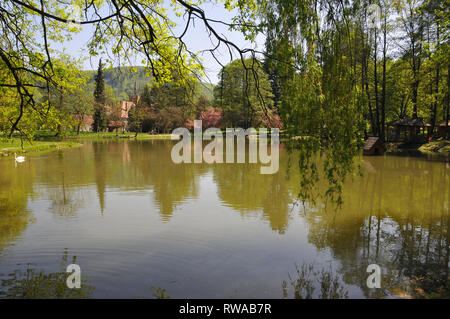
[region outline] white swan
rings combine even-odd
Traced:
[[[24,156],[20,156],[18,157],[17,158],[16,153],[14,153],[15,159],[15,161],[21,163],[25,161],[25,157]]]

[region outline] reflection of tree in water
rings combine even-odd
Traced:
[[[71,187],[66,184],[65,175],[64,171],[59,173],[61,177],[60,182],[57,186],[47,189],[48,199],[52,201],[51,205],[50,210],[60,216],[68,217],[75,216],[78,210],[83,206],[84,200],[84,196],[83,191],[78,187]]]
[[[324,268],[320,270],[316,270],[313,264],[303,264],[300,268],[295,264],[296,272],[293,279],[289,273],[289,280],[282,283],[283,293],[283,298],[288,299],[290,296],[289,291],[293,289],[292,298],[297,299],[310,299],[314,298],[323,299],[343,299],[348,298],[348,292],[343,286],[342,282],[338,275],[334,274],[332,270],[327,270]],[[316,289],[320,292],[315,293]]]
[[[107,176],[112,173],[108,168],[108,162],[106,159],[105,154],[107,154],[105,147],[108,145],[108,141],[103,143],[93,143],[94,160],[94,164],[95,182],[97,186],[97,195],[99,199],[99,203],[102,216],[105,208],[105,198],[106,182]]]
[[[55,186],[48,189],[49,194],[54,210],[62,214],[68,215],[77,210],[83,201],[83,192],[74,193],[74,188],[65,186],[68,185],[78,187],[95,183],[101,213],[106,209],[106,201],[105,196],[107,188],[126,190],[152,189],[155,200],[159,206],[161,215],[167,220],[172,214],[177,205],[183,202],[185,198],[198,196],[198,177],[202,174],[207,172],[209,168],[203,164],[174,164],[171,158],[171,149],[175,142],[169,141],[95,141],[83,147],[83,154],[78,154],[75,149],[73,156],[65,156],[59,161],[53,157],[48,160],[62,168],[56,175],[53,169],[50,174],[44,176],[47,183]],[[72,168],[67,171],[64,167]]]
[[[420,297],[449,297],[449,252],[450,248],[449,227],[450,220],[448,207],[449,201],[449,173],[441,168],[444,163],[433,163],[422,161],[391,157],[387,160],[380,158],[368,158],[371,170],[361,178],[346,184],[344,188],[344,203],[342,209],[334,213],[323,209],[316,213],[312,212],[306,216],[310,225],[308,239],[320,249],[329,248],[342,265],[341,270],[346,284],[359,285],[366,297],[374,298],[387,296]],[[382,282],[382,289],[368,289],[366,283],[367,275],[366,266],[373,263],[380,265],[383,271]]]
[[[286,157],[281,156],[279,173],[271,175],[260,175],[260,164],[174,164],[171,158],[171,151],[175,141],[130,141],[116,142],[103,141],[90,143],[84,147],[84,154],[78,154],[76,149],[73,156],[53,157],[49,158],[52,166],[59,167],[60,171],[44,170],[53,173],[44,176],[47,183],[55,186],[47,190],[52,201],[53,210],[59,214],[66,215],[74,214],[83,201],[83,191],[76,193],[73,184],[77,187],[94,182],[97,188],[97,194],[101,211],[105,210],[105,193],[107,187],[124,190],[153,189],[152,195],[159,208],[162,219],[168,220],[176,208],[188,198],[198,197],[200,177],[212,171],[219,191],[220,198],[227,204],[244,214],[262,211],[263,218],[269,221],[272,229],[282,233],[286,231],[289,220],[290,206],[297,183],[294,169],[290,179],[286,179]],[[76,168],[68,170],[63,167]]]
[[[153,144],[149,148],[149,141],[133,143],[129,145],[133,166],[138,174],[144,179],[146,183],[152,186],[154,199],[159,204],[160,212],[164,220],[168,220],[172,214],[175,208],[187,198],[194,198],[198,196],[199,186],[199,176],[207,172],[208,168],[205,164],[174,164],[171,158],[171,150],[174,144],[172,141],[159,141]]]
[[[23,165],[14,170],[14,161],[2,160],[0,163],[0,245],[0,253],[7,246],[14,242],[22,233],[33,220],[32,216],[27,209],[28,199],[33,193],[33,188],[32,181],[34,175],[32,169],[28,166]]]
[[[15,298],[19,299],[23,298],[28,299],[44,299],[55,298],[60,299],[83,298],[88,298],[94,289],[89,283],[82,274],[81,288],[77,289],[71,289],[67,287],[66,281],[70,273],[66,273],[66,266],[76,262],[76,256],[73,256],[69,263],[69,254],[66,249],[62,255],[61,268],[60,272],[49,273],[35,268],[31,268],[29,263],[27,269],[23,271],[19,269],[8,275],[0,274],[0,298],[6,298],[11,299]]]
[[[259,169],[261,164],[185,164],[174,164],[171,158],[171,151],[176,142],[172,141],[129,141],[121,143],[117,142],[112,143],[104,142],[91,144],[94,153],[95,169],[94,175],[101,208],[104,207],[104,194],[106,186],[127,190],[144,189],[152,189],[154,199],[160,208],[160,213],[164,220],[168,220],[177,206],[184,202],[186,198],[193,198],[198,197],[199,187],[199,178],[210,171],[214,172],[214,180],[218,186],[220,198],[226,203],[244,214],[253,211],[263,211],[264,219],[269,220],[272,228],[283,234],[286,229],[289,218],[289,205],[292,201],[291,188],[296,183],[295,178],[286,179],[286,158],[281,157],[280,168],[278,174],[268,175],[261,175]],[[87,163],[88,168],[93,166]]]
[[[260,169],[261,163],[255,164],[244,163],[240,164],[217,164],[213,166],[214,180],[218,189],[218,196],[225,204],[240,212],[244,215],[254,212],[262,211],[262,215],[263,219],[268,220],[272,229],[282,234],[286,231],[289,221],[290,205],[294,199],[293,184],[293,179],[286,179],[286,159],[281,156],[279,170],[276,174],[264,175],[260,174]]]
[[[29,212],[26,208],[27,204],[27,200],[22,198],[16,202],[16,198],[10,198],[6,199],[0,197],[0,254],[3,248],[8,246],[15,241],[33,220]]]

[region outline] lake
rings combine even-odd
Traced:
[[[158,140],[87,142],[79,148],[36,156],[28,155],[25,162],[15,165],[13,157],[0,159],[0,298],[43,297],[78,298],[258,298],[384,298],[435,296],[449,296],[450,218],[449,214],[450,170],[448,162],[419,157],[400,156],[362,157],[362,176],[357,175],[345,183],[343,196],[344,202],[340,210],[318,198],[314,204],[296,200],[299,182],[295,164],[287,175],[288,154],[283,147],[280,152],[280,167],[278,173],[271,175],[260,175],[260,164],[173,164],[170,154],[174,142]],[[81,289],[67,289],[65,267],[72,262],[81,267],[82,285]],[[366,285],[368,264],[378,264],[382,271],[381,289],[369,289]]]

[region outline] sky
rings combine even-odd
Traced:
[[[97,68],[99,57],[88,57],[87,52],[87,43],[93,32],[92,26],[82,26],[82,31],[74,35],[72,40],[61,45],[55,45],[59,49],[64,49],[64,51],[74,57],[79,57],[81,54],[87,57],[82,68],[86,70],[92,70]],[[209,39],[203,23],[197,19],[194,25],[191,24],[185,37],[185,42],[189,49],[194,52],[212,48],[214,47]],[[264,46],[264,38],[262,35],[257,37],[255,44],[245,40],[243,36],[238,32],[231,32],[226,25],[218,23],[211,23],[218,32],[229,40],[233,42],[241,48],[254,48],[258,50],[263,50]],[[231,22],[234,12],[230,12],[224,8],[222,3],[207,2],[201,6],[208,18],[226,22]],[[216,84],[218,81],[218,76],[221,66],[209,53],[203,53],[201,56],[207,77],[204,81]],[[168,13],[169,17],[177,22],[178,26],[174,29],[177,36],[183,32],[185,24],[185,18],[177,18],[173,13]],[[223,65],[230,62],[228,51],[223,45],[218,51],[216,55]],[[170,10],[170,5],[164,6]],[[234,59],[238,58],[235,55]],[[139,63],[134,64],[139,66]]]

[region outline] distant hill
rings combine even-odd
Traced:
[[[107,85],[111,86],[116,96],[117,97],[123,100],[127,100],[129,96],[133,94],[135,86],[135,84],[138,91],[139,92],[147,83],[151,82],[151,77],[146,77],[146,71],[144,67],[123,67],[119,68],[115,68],[109,69],[104,71],[104,80]],[[98,70],[85,71],[89,78],[88,81],[88,85],[93,85],[95,80],[95,76]]]
[[[139,66],[137,67],[125,67],[108,69],[104,71],[104,78],[107,85],[111,86],[116,96],[117,97],[122,100],[127,100],[129,96],[133,94],[135,85],[139,93],[144,86],[152,81],[152,77],[146,75],[147,71],[144,67]],[[199,91],[198,95],[204,95],[208,100],[212,101],[213,97],[213,91],[214,85],[203,82],[199,86]],[[96,70],[91,70],[87,71],[83,71],[88,75],[88,85],[93,89]]]
[[[213,101],[214,97],[213,93],[215,85],[210,83],[205,82],[201,82],[199,86],[199,95],[203,95],[204,96],[211,102]]]

